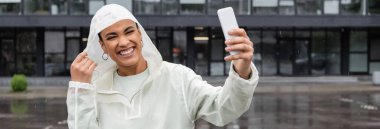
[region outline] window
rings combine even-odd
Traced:
[[[312,36],[311,54],[311,74],[314,75],[324,75],[326,70],[326,50],[326,46],[325,41],[326,43],[325,37],[326,39],[325,31],[320,30],[316,30],[312,32]]]
[[[330,30],[332,31],[327,31],[326,46],[327,60],[326,65],[327,67],[326,74],[333,75],[338,75],[342,72],[340,72],[341,66],[340,68],[341,62],[341,58],[340,51],[341,53],[340,46],[340,31],[334,30]]]
[[[380,50],[380,31],[377,29],[372,29],[368,32],[369,42],[369,54],[369,72],[372,73],[375,71],[380,71]]]
[[[24,0],[23,7],[23,13],[26,14],[31,14],[46,15],[50,15],[48,14],[55,15],[63,15],[67,14],[68,9],[67,4],[67,0]]]
[[[276,35],[276,31],[265,29],[267,28],[264,28],[262,34],[262,49],[263,47],[262,54],[262,74],[265,75],[276,75],[277,73],[277,69],[276,56],[280,54],[278,53],[280,52],[276,51],[276,44],[277,40]]]
[[[368,66],[367,54],[365,53],[350,53],[349,58],[350,62],[349,67],[349,71],[352,72],[367,72],[367,67],[368,69],[367,64]]]
[[[174,43],[173,52],[173,63],[181,64],[185,65],[186,63],[185,59],[187,51],[187,32],[184,30],[175,30],[173,34]]]
[[[209,67],[210,65],[210,55],[209,57],[210,51],[209,36],[208,36],[210,32],[210,28],[202,27],[194,27],[195,31],[194,36],[194,47],[195,51],[194,56],[195,66],[194,70],[197,74],[204,75],[209,75],[210,71]]]
[[[64,67],[64,62],[65,54],[64,56],[65,40],[64,33],[63,31],[55,30],[53,31],[45,31],[45,76],[51,76],[64,75],[65,68]]]
[[[282,30],[278,31],[277,30],[278,36],[279,38],[290,39],[294,38],[293,37],[293,32],[291,28],[283,28]]]
[[[339,0],[325,0],[324,3],[324,14],[339,14]]]
[[[79,51],[79,43],[80,43],[79,39],[73,38],[71,38],[67,40],[67,47],[66,49],[67,53],[66,57],[67,55],[67,61],[71,63],[76,57],[80,52]]]
[[[67,2],[67,0],[52,0],[51,2],[50,11],[52,15],[62,15],[67,14],[67,7],[68,9],[67,5],[68,7]]]
[[[371,39],[370,44],[371,42],[371,46],[370,48],[371,54],[370,59],[373,60],[380,60],[380,50],[379,52],[380,48],[380,38],[373,38],[375,39]]]
[[[86,5],[88,4],[85,4],[89,1],[83,0],[71,0],[70,3],[70,14],[75,15],[86,15],[87,13],[87,7]]]
[[[46,31],[45,34],[45,53],[63,53],[64,49],[64,33],[60,31]]]
[[[266,14],[264,15],[273,14],[277,14],[278,10],[277,5],[278,7],[278,0],[253,0],[252,5],[253,9],[253,13],[256,14]]]
[[[80,30],[76,28],[68,28],[66,31],[65,39],[66,41],[65,54],[66,52],[65,70],[64,75],[69,75],[70,71],[70,67],[72,63],[76,57],[80,52],[80,47],[81,43],[80,38]]]
[[[9,28],[5,29],[4,27],[0,32],[0,72],[0,76],[11,76],[15,73],[16,61],[15,62],[16,53],[15,49],[16,43],[15,37],[16,33],[15,29]]]
[[[295,70],[293,67],[293,58],[294,58],[296,54],[293,49],[294,40],[293,39],[293,33],[292,29],[289,28],[289,29],[284,28],[278,31],[277,30],[278,36],[279,37],[278,40],[279,40],[276,49],[277,47],[276,54],[277,60],[279,64],[279,73],[277,74],[284,75],[292,75],[294,70]]]
[[[365,15],[365,13],[366,13],[364,8],[366,8],[365,6],[365,2],[362,0],[341,0],[341,13],[344,14],[361,14]]]
[[[0,14],[16,14],[20,13],[20,6],[21,0],[15,0],[11,1],[7,0],[0,0]]]
[[[312,31],[312,37],[311,54],[311,71],[312,75],[340,75],[341,73],[341,69],[340,40],[340,31],[336,30],[325,31],[321,30],[314,30],[316,31]]]
[[[375,71],[380,71],[380,62],[371,62],[370,65],[370,73],[373,73]]]
[[[178,5],[177,7],[178,1],[176,0],[162,0],[162,14],[165,15],[173,15],[178,14]]]
[[[13,38],[0,38],[0,63],[0,71],[1,69],[0,75],[3,76],[11,76],[14,74],[15,66],[15,46],[15,42]]]
[[[224,7],[224,5],[223,0],[208,0],[207,9],[208,7],[207,12],[208,10],[207,14],[212,15],[217,15],[217,10]]]
[[[204,14],[205,12],[205,0],[180,0],[181,11],[179,12],[182,14]]]
[[[253,48],[254,46],[254,55],[253,62],[255,65],[259,73],[261,74],[262,68],[261,69],[262,65],[262,56],[261,58],[262,52],[261,48],[262,46],[261,38],[261,34],[260,30],[255,30],[251,31],[248,31],[247,33],[254,45]]]
[[[367,50],[367,32],[365,31],[351,31],[350,34],[350,52],[366,52]]]
[[[294,15],[295,13],[294,5],[294,1],[292,0],[280,0],[279,3],[279,14],[284,15]]]
[[[99,9],[104,5],[104,1],[102,0],[90,0],[89,3],[89,13],[90,15],[94,15],[98,9]]]
[[[211,50],[211,60],[214,61],[222,61],[223,63],[224,55],[224,39],[220,38],[214,38],[216,39],[212,39],[211,44],[212,49]],[[223,69],[222,67],[221,69]]]
[[[367,44],[367,32],[365,31],[351,31],[350,34],[350,44],[349,67],[349,71],[352,72],[367,72],[368,66]]]
[[[32,76],[37,75],[37,53],[36,55],[37,49],[37,34],[35,30],[22,30],[24,31],[19,31],[17,34],[16,52],[17,57],[16,58],[16,72],[21,73],[23,73],[28,76]]]
[[[26,53],[33,53],[37,50],[36,39],[36,35],[37,35],[35,31],[25,31],[23,32],[19,32],[17,35],[17,43],[16,48],[17,52],[28,54]]]
[[[211,35],[210,50],[211,54],[210,65],[210,74],[211,76],[216,75],[224,75],[224,57],[225,53],[224,48],[225,47],[224,40],[225,42],[222,30],[219,26],[218,28],[211,28]]]
[[[249,15],[250,13],[250,0],[225,0],[225,4],[226,8],[227,6],[231,6],[234,9],[235,15]]]
[[[44,0],[24,0],[23,9],[24,14],[33,14],[46,15],[50,14],[50,6],[48,1]]]
[[[368,11],[369,15],[374,14],[380,14],[380,1],[378,0],[368,0]]]
[[[161,53],[163,60],[167,61],[172,62],[173,58],[173,41],[172,34],[173,32],[171,28],[161,27],[163,28],[157,28],[157,33],[156,42],[157,40],[156,46],[160,53]]]
[[[147,31],[146,32],[153,43],[155,46],[156,44],[156,33],[154,29],[151,29],[148,27],[143,28]]]
[[[160,4],[160,0],[136,0],[135,2],[134,0],[134,5],[135,13],[138,14],[160,14],[160,9],[161,11]]]
[[[84,28],[80,28],[80,51],[84,50],[86,48],[88,39],[87,40],[88,37],[90,28],[86,28],[88,27]]]
[[[300,28],[300,30],[299,28],[296,32],[295,30],[295,37],[298,38],[310,38],[310,31],[305,29]]]
[[[310,32],[309,30],[300,28],[295,31],[294,40],[295,40],[292,47],[293,47],[293,53],[294,53],[291,57],[293,61],[293,75],[309,75],[310,73],[310,59],[311,61],[310,54]]]
[[[321,4],[321,0],[296,0],[297,14],[300,15],[321,15],[322,13]]]

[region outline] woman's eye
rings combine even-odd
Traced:
[[[130,30],[132,31],[127,31],[126,34],[128,34],[134,32],[134,30]]]
[[[108,39],[106,40],[110,40],[115,39],[115,36],[111,36],[106,38]]]

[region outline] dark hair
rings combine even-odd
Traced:
[[[102,38],[99,31],[98,36],[99,40],[102,41],[104,40]],[[135,23],[137,28],[138,30],[139,28],[139,27],[137,23]]]

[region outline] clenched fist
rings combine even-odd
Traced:
[[[98,65],[87,57],[87,53],[86,52],[82,52],[76,57],[71,66],[70,71],[71,77],[71,81],[73,81],[85,83],[89,83],[91,82],[91,78],[94,70],[96,67]]]

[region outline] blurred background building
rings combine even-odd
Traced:
[[[217,9],[229,6],[233,7],[240,26],[246,29],[251,40],[255,43],[255,53],[254,62],[262,76],[312,76],[345,75],[368,75],[376,70],[380,70],[380,0],[0,0],[0,76],[7,77],[17,73],[23,73],[29,76],[69,76],[69,69],[71,63],[78,53],[82,51],[86,46],[87,39],[91,17],[100,7],[106,4],[115,3],[122,5],[132,11],[145,28],[166,61],[183,64],[195,70],[199,75],[222,76],[228,74],[229,62],[224,62],[223,57],[227,54],[224,50],[224,39],[216,13]]]

